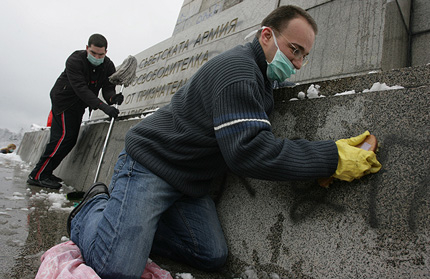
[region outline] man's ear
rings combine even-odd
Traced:
[[[271,29],[269,28],[264,28],[261,32],[261,41],[264,45],[268,45],[273,35]]]

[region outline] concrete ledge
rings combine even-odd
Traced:
[[[35,165],[39,160],[45,149],[46,144],[49,142],[50,132],[50,128],[43,130],[35,132],[29,132],[25,134],[17,151],[17,154],[20,155],[21,159],[24,161]]]
[[[278,102],[272,122],[275,134],[280,137],[305,138],[312,140],[343,138],[356,135],[368,129],[377,136],[381,144],[378,157],[383,166],[381,172],[350,183],[338,181],[327,190],[318,187],[316,181],[300,182],[270,182],[230,177],[219,203],[219,213],[230,247],[232,261],[242,268],[252,263],[259,271],[275,272],[287,278],[354,278],[359,274],[364,278],[424,278],[429,275],[430,259],[426,250],[430,242],[430,222],[428,217],[430,206],[428,197],[430,172],[428,167],[430,162],[429,119],[430,92],[428,85],[416,88],[342,96],[292,102]]]

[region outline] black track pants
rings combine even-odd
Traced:
[[[76,144],[79,133],[80,127],[85,109],[77,104],[58,115],[53,113],[51,128],[50,139],[43,154],[30,175],[36,180],[47,178],[51,176],[53,172],[73,148]]]

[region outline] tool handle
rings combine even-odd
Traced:
[[[98,178],[102,163],[106,149],[110,136],[115,119],[112,116],[110,123],[110,124],[107,135],[106,136],[104,144],[100,158],[99,163],[97,168],[96,173],[94,180],[94,183],[96,183]],[[122,93],[124,88],[124,84],[123,83],[120,90],[120,94]],[[115,104],[114,107],[117,108],[118,108],[118,104]]]

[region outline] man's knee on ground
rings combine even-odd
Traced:
[[[197,268],[207,271],[216,271],[223,267],[225,264],[227,259],[228,253],[228,249],[227,247],[223,247],[216,251],[208,251],[203,255],[199,255],[198,258],[198,264]]]

